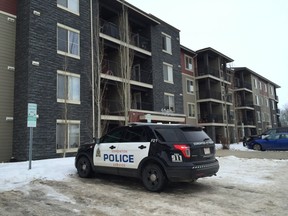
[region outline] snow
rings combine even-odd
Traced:
[[[69,158],[52,159],[32,161],[32,169],[28,170],[28,162],[22,162],[4,163],[0,164],[0,192],[18,189],[19,190],[24,190],[25,186],[35,180],[45,180],[68,181],[72,176],[76,174],[76,169],[74,165],[74,156]],[[269,177],[277,167],[283,167],[288,165],[288,160],[257,159],[252,159],[238,158],[234,156],[229,156],[225,157],[219,157],[220,169],[216,177],[208,178],[217,181],[226,181],[233,182],[233,184],[241,184],[246,183],[258,185],[261,184],[269,184],[270,180]],[[250,151],[240,143],[230,145],[230,151]],[[222,148],[222,144],[216,144],[216,149]]]

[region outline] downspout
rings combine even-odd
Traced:
[[[94,66],[94,48],[93,31],[93,0],[90,0],[90,22],[91,26],[90,26],[91,44],[91,71],[92,89],[92,125],[93,139],[95,136],[95,84]]]

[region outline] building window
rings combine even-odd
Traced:
[[[63,9],[67,10],[71,12],[79,15],[79,0],[57,0],[57,6]]]
[[[59,120],[58,118],[57,122],[56,131],[56,146],[57,152],[61,153],[57,150],[64,150],[68,152],[76,152],[80,144],[80,121],[76,120]]]
[[[195,109],[195,104],[189,103],[187,104],[188,108],[187,106],[188,110],[187,108],[188,112],[188,117],[195,118],[195,112],[196,114]]]
[[[194,93],[194,90],[193,81],[189,79],[187,79],[186,82],[187,89],[187,93]]]
[[[80,57],[80,31],[79,31],[63,25],[61,24],[57,24],[57,53],[67,56],[74,57],[79,59]]]
[[[264,87],[266,93],[267,91],[267,84],[264,84]]]
[[[193,58],[189,56],[186,56],[185,54],[185,69],[188,70],[192,71],[193,69]]]
[[[275,110],[275,101],[272,101],[272,109]]]
[[[260,106],[258,105],[260,105],[259,99],[259,96],[257,95],[255,95],[255,101],[256,105]]]
[[[171,40],[171,36],[170,36],[166,34],[162,33],[162,51],[166,52],[170,54],[172,54],[172,49]]]
[[[70,73],[62,71],[57,71],[57,102],[68,103],[80,104],[80,75],[78,74]]]
[[[262,90],[262,83],[263,82],[259,81],[259,89]]]
[[[164,81],[166,82],[173,83],[173,66],[169,64],[165,63],[163,63],[163,71]]]
[[[269,101],[267,97],[266,100],[266,106],[269,107]]]
[[[165,93],[164,94],[164,109],[172,112],[175,112],[174,95],[173,94]]]
[[[254,88],[257,89],[257,81],[258,80],[254,79]]]
[[[271,85],[270,87],[271,94],[273,97],[274,93],[274,89]]]
[[[260,122],[261,122],[261,116],[260,111],[257,111],[257,121]]]

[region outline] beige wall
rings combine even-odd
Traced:
[[[11,157],[12,153],[12,147],[13,125],[13,121],[6,120],[6,117],[13,117],[13,111],[14,89],[14,72],[13,68],[8,69],[8,66],[14,67],[15,42],[16,22],[16,18],[0,11],[0,24],[1,28],[0,35],[0,162],[5,161],[9,161]],[[13,18],[15,22],[8,21],[7,17]]]

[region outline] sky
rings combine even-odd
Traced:
[[[288,86],[287,82],[288,70],[288,0],[184,0],[180,0],[176,1],[168,0],[126,0],[126,1],[144,11],[152,14],[180,30],[180,44],[192,50],[196,51],[203,48],[210,47],[235,60],[230,66],[237,67],[246,67],[282,87],[276,90],[279,97],[278,108],[282,109],[286,104],[288,107]]]

